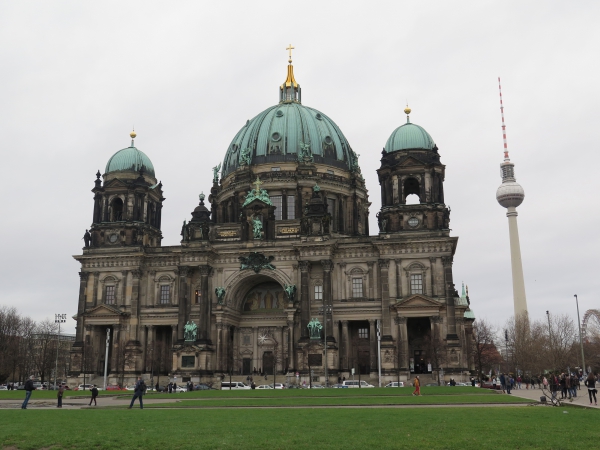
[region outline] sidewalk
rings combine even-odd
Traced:
[[[589,403],[589,398],[587,388],[583,387],[581,388],[583,389],[577,390],[577,397],[572,400],[560,398],[560,393],[558,393],[557,397],[561,403],[574,405],[586,407],[590,407]],[[538,402],[540,401],[540,397],[546,395],[541,389],[537,388],[534,389],[530,387],[530,389],[525,389],[524,384],[522,389],[512,389],[510,395],[514,395],[519,397],[533,400]],[[598,406],[592,405],[591,407],[598,408]],[[500,394],[503,395],[508,395],[506,394]]]

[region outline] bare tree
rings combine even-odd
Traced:
[[[119,381],[118,383],[122,388],[123,386],[125,374],[127,370],[131,370],[135,363],[136,355],[135,349],[131,347],[126,345],[125,342],[117,342],[113,348],[115,361],[115,371]]]
[[[441,368],[446,365],[448,361],[447,347],[444,341],[440,337],[437,331],[437,326],[436,328],[432,335],[425,337],[424,344],[426,351],[432,365],[432,369],[437,373],[438,386],[441,384]]]
[[[2,306],[0,309],[0,382],[4,382],[12,374],[13,380],[16,373],[17,365],[19,358],[19,342],[21,338],[20,334],[22,326],[22,319],[18,314],[16,308],[12,307]]]
[[[495,331],[490,323],[485,319],[476,319],[473,324],[471,344],[472,348],[471,350],[478,373],[477,376],[481,383],[483,373],[492,369],[496,365],[501,362],[501,357],[494,343]]]
[[[578,336],[574,322],[567,314],[561,315],[550,315],[550,340],[549,347],[551,355],[552,370],[564,370],[568,367],[576,367],[578,360],[578,352],[577,350]]]
[[[57,324],[48,320],[41,321],[43,322],[38,323],[35,329],[35,340],[33,348],[33,358],[36,369],[42,381],[46,381],[47,376],[51,373],[54,364],[56,352],[56,339],[58,328]]]

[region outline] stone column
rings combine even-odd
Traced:
[[[146,352],[147,353],[149,348],[153,349],[152,350],[151,358],[154,359],[156,346],[156,328],[152,325],[147,325],[145,328],[145,337],[143,349],[144,349],[143,362],[144,360],[144,370],[147,371],[148,369],[148,365],[152,365],[153,361],[151,359],[150,364],[148,364]]]
[[[148,329],[147,331],[148,326],[144,326],[141,330],[140,340],[142,345],[141,366],[142,372],[147,372],[147,368],[148,338]]]
[[[93,275],[94,275],[93,288],[92,302],[92,306],[97,306],[98,292],[99,272],[94,272]]]
[[[341,369],[348,370],[349,366],[349,351],[350,347],[348,327],[348,320],[342,320],[342,331],[341,348],[342,360],[341,365]]]
[[[299,265],[301,272],[301,325],[300,323],[301,331],[301,338],[308,338],[308,331],[307,326],[310,320],[310,307],[309,284],[309,277],[310,265],[311,265],[309,261],[299,261]]]
[[[400,299],[403,296],[402,291],[402,279],[401,266],[402,260],[400,259],[395,259],[396,277],[396,298]]]
[[[289,368],[296,369],[294,361],[294,322],[287,320],[288,334],[288,364]]]
[[[203,340],[210,340],[210,325],[211,303],[211,298],[208,287],[208,279],[211,272],[211,266],[205,265],[199,267],[201,279],[201,295],[199,309],[200,307],[199,332],[199,338]]]
[[[455,310],[454,297],[455,293],[455,289],[453,281],[452,266],[452,257],[442,257],[442,260],[444,268],[444,275],[446,290],[446,304],[448,328],[447,333],[447,339],[458,340],[458,336],[456,331]]]
[[[177,332],[178,326],[176,325],[171,325],[172,332],[171,341],[171,346],[174,346],[177,341]]]
[[[389,292],[389,260],[379,259],[378,264],[380,272],[380,287],[381,297],[382,319],[382,326],[381,330],[383,338],[391,340],[390,308],[389,310],[390,303]]]
[[[142,270],[135,270],[131,271],[132,277],[132,283],[131,306],[131,317],[130,322],[131,328],[131,334],[130,339],[134,341],[139,342],[138,331],[139,333],[139,315],[140,311],[139,304],[140,279],[142,275]]]
[[[392,179],[393,181],[393,204],[396,205],[399,203],[398,181],[398,177],[397,175],[393,175]]]
[[[435,257],[431,257],[429,258],[430,264],[430,276],[431,296],[433,297],[437,296],[437,292],[435,280],[435,272],[436,259]]]
[[[222,354],[223,340],[223,323],[216,323],[217,332],[216,353],[217,362],[216,360],[216,370],[222,373],[224,369],[223,366]]]
[[[258,370],[259,366],[258,345],[258,327],[252,327],[253,335],[252,333],[253,339],[253,369],[254,369]]]
[[[374,299],[374,278],[373,273],[374,261],[367,261],[368,271],[368,280],[369,284],[368,289],[368,299],[370,300]]]
[[[80,284],[78,304],[77,324],[76,329],[76,343],[83,343],[83,315],[85,311],[85,305],[87,284],[88,280],[89,274],[88,272],[79,272],[80,280]]]
[[[395,322],[398,327],[398,341],[399,359],[398,364],[399,368],[409,368],[409,363],[407,331],[407,317],[396,317]]]
[[[179,266],[179,287],[178,291],[179,297],[178,301],[179,305],[178,312],[178,341],[184,341],[184,327],[186,323],[188,318],[187,311],[187,276],[189,272],[189,267],[185,266]]]
[[[370,349],[370,372],[377,371],[377,346],[376,325],[376,321],[373,319],[369,319],[369,323],[370,329],[369,333]]]
[[[284,367],[285,363],[285,355],[284,330],[285,326],[281,326],[280,328],[279,326],[279,341],[280,343],[278,347],[279,347],[280,357],[280,363],[281,365],[280,370],[284,371],[285,374],[285,371],[286,367]]]
[[[127,288],[128,275],[129,271],[126,270],[121,272],[122,276],[121,291],[120,298],[121,296],[121,304],[123,305],[127,305],[127,293],[126,286]]]
[[[330,260],[322,260],[321,262],[323,269],[323,306],[327,307],[332,309],[333,304],[332,297],[331,274],[333,267],[333,262]],[[323,315],[324,313],[324,323],[326,320],[327,334],[328,339],[333,336],[333,311],[331,314],[327,314],[324,307]]]
[[[346,268],[346,263],[342,261],[339,265],[340,272],[339,275],[339,280],[341,284],[340,288],[341,296],[340,300],[347,300],[347,296],[346,287],[347,283]]]

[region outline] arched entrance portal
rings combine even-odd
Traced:
[[[410,371],[417,374],[430,373],[432,368],[430,355],[431,335],[431,323],[429,317],[420,317],[416,318],[407,318],[407,327],[409,350],[409,361]]]
[[[272,273],[262,273],[244,277],[232,286],[227,303],[234,310],[237,317],[224,321],[223,328],[224,337],[221,342],[230,344],[222,352],[223,367],[228,363],[227,368],[238,374],[248,374],[258,372],[270,375],[284,373],[289,368],[291,337],[292,332],[288,324],[287,298],[282,285],[275,277],[271,278]]]

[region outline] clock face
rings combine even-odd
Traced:
[[[408,219],[408,224],[409,226],[414,228],[415,227],[419,224],[419,219],[416,218],[416,217],[412,217]]]
[[[115,233],[114,233],[109,236],[109,240],[111,243],[115,243],[118,239],[118,235]]]

